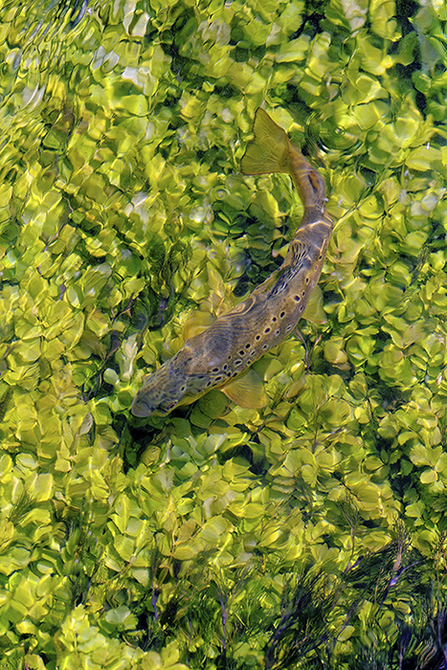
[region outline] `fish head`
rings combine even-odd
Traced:
[[[147,417],[153,414],[166,415],[179,405],[191,402],[202,394],[210,377],[205,374],[206,362],[206,354],[200,350],[203,334],[190,338],[176,355],[167,361],[156,371],[151,375],[145,378],[142,386],[136,395],[132,404],[131,410],[134,415],[140,417]]]
[[[186,388],[182,380],[172,373],[171,367],[168,362],[157,371],[145,379],[142,386],[134,398],[131,409],[133,415],[139,417],[147,417],[153,414],[162,415],[166,415],[176,407],[181,401],[185,393]]]

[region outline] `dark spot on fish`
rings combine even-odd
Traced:
[[[322,260],[323,257],[321,253],[318,259],[318,260]]]
[[[177,403],[177,401],[172,401],[174,402],[169,403],[167,407],[169,411],[170,410],[173,409]]]
[[[180,392],[183,393],[185,392],[186,388],[186,386],[184,385],[180,388]]]
[[[263,346],[262,344],[262,349],[264,350],[268,349],[268,345],[266,342]]]
[[[296,295],[294,295],[294,300],[297,302],[301,301],[300,300],[300,296]]]
[[[261,338],[261,337],[259,334],[255,336],[255,338],[258,342]]]
[[[290,324],[286,327],[285,331],[286,333],[291,331],[292,327],[292,325]]]
[[[317,176],[314,170],[313,170],[307,175],[307,179],[311,188],[313,192],[317,194],[319,189],[318,186],[318,181]]]
[[[213,381],[214,380],[209,380],[206,385],[207,387],[211,385]]]
[[[225,370],[223,371],[227,370],[227,366],[228,368],[227,364],[225,364],[222,366],[222,370]]]
[[[302,312],[303,311],[303,307],[305,306],[302,305],[299,307],[299,311]]]
[[[270,327],[266,327],[264,331],[265,334],[268,334],[269,333],[271,329]]]
[[[222,381],[222,376],[219,376],[214,379],[214,383],[220,383],[218,382]]]
[[[302,297],[304,297],[306,293],[304,290],[302,293]]]
[[[282,311],[279,316],[280,316],[281,319],[284,318],[285,314],[285,313],[286,312]]]
[[[272,318],[272,322],[274,323],[278,320],[277,319],[274,315]]]
[[[274,334],[276,338],[280,333],[280,329],[276,329],[278,330],[275,330]]]
[[[309,283],[309,277],[307,277],[306,276],[305,281],[306,284]]]
[[[210,371],[213,373],[218,373],[219,371],[219,367],[215,367]]]
[[[234,361],[234,365],[237,366],[238,366],[242,365],[242,361],[241,359],[237,359]]]
[[[246,349],[249,349],[251,346],[250,342],[249,344],[248,342],[245,346]]]
[[[242,357],[245,355],[245,351],[243,350],[239,350],[238,354]]]

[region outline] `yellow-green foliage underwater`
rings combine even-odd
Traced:
[[[5,1],[0,8],[0,374],[0,669],[67,670],[305,668],[322,669],[441,668],[446,665],[447,572],[447,409],[447,222],[446,177],[447,149],[447,12],[444,0],[405,1],[203,0],[54,0]],[[327,181],[327,212],[336,222],[310,320],[255,364],[269,402],[261,409],[242,409],[216,390],[165,417],[134,418],[129,409],[143,379],[182,347],[185,324],[225,314],[281,265],[304,209],[287,175],[243,176],[239,164],[251,135],[254,112],[261,103]]]

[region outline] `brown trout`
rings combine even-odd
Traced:
[[[241,170],[243,174],[287,173],[292,177],[304,206],[304,215],[282,265],[244,300],[228,313],[218,318],[215,323],[199,334],[187,339],[183,347],[154,373],[146,378],[134,399],[131,410],[135,416],[146,417],[154,413],[166,414],[179,405],[190,403],[211,389],[220,388],[231,398],[244,406],[244,372],[269,349],[278,345],[295,327],[305,308],[311,293],[319,279],[334,223],[325,210],[325,183],[323,178],[291,143],[284,130],[275,123],[263,109],[257,108],[253,128],[254,139],[249,142],[241,162]],[[245,406],[257,406],[251,397]]]

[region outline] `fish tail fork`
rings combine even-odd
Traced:
[[[292,169],[290,154],[290,143],[285,131],[276,124],[262,108],[257,108],[253,128],[254,138],[248,145],[245,153],[241,160],[241,171],[245,174],[255,175],[259,174],[276,173],[290,173]]]

